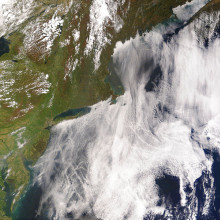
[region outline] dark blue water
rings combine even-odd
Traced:
[[[3,37],[1,37],[0,40],[0,56],[1,56],[6,53],[9,53],[9,46],[10,42]]]
[[[195,195],[198,202],[197,220],[220,220],[220,155],[216,152],[211,153],[211,152],[206,150],[206,154],[212,157],[214,161],[212,167],[212,172],[211,174],[205,171],[203,172],[202,176],[197,179],[194,184],[195,190],[196,191]],[[159,205],[165,204],[166,210],[162,215],[148,215],[143,219],[146,220],[152,219],[159,220],[169,220],[167,219],[180,220],[191,219],[191,215],[192,209],[188,206],[193,203],[192,190],[190,187],[187,187],[183,190],[186,192],[188,201],[185,207],[180,206],[179,181],[178,177],[174,177],[165,173],[161,178],[157,179],[156,182],[159,187],[160,202]],[[211,175],[214,179],[214,186],[215,192],[212,198],[210,207],[208,215],[203,215],[202,210],[203,210],[206,198],[205,195],[205,191],[211,187]],[[167,217],[167,210],[172,216],[173,217]]]

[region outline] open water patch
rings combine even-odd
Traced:
[[[8,53],[9,53],[10,50],[9,47],[10,42],[6,39],[4,37],[0,37],[0,58],[3,54]]]

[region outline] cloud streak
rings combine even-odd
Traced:
[[[44,191],[38,213],[40,215],[46,210],[50,219],[64,219],[70,216],[75,219],[80,218],[85,213],[95,218],[108,220],[133,219],[143,219],[146,215],[162,213],[166,210],[167,216],[169,212],[164,201],[158,205],[161,198],[156,180],[166,174],[178,177],[180,188],[180,205],[188,210],[188,215],[195,218],[198,211],[198,204],[196,199],[194,183],[205,171],[209,174],[212,181],[211,172],[212,160],[205,155],[204,148],[220,148],[216,138],[219,134],[220,90],[220,77],[219,73],[220,63],[218,53],[220,46],[220,40],[216,39],[206,48],[200,45],[198,38],[194,30],[194,23],[191,23],[176,35],[168,42],[164,42],[163,35],[160,28],[156,28],[142,37],[138,36],[123,44],[119,42],[114,51],[113,60],[114,66],[123,84],[125,91],[124,95],[117,98],[117,103],[111,106],[110,99],[92,106],[89,114],[73,120],[65,121],[52,128],[50,142],[47,150],[34,167],[35,175],[34,180]],[[204,215],[208,213],[212,192],[209,188],[205,190],[206,203],[203,209]],[[159,80],[152,83],[152,88],[146,91],[146,86],[151,79],[155,80],[159,73]],[[211,139],[212,145],[207,142],[207,134]],[[192,188],[191,192],[187,192],[186,187]],[[151,78],[154,72],[155,77]]]

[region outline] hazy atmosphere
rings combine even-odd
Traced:
[[[63,220],[67,219],[82,220],[160,220],[220,220],[220,48],[220,0],[214,0],[174,0],[95,0],[89,1],[67,0],[0,0],[0,191],[0,220]]]

